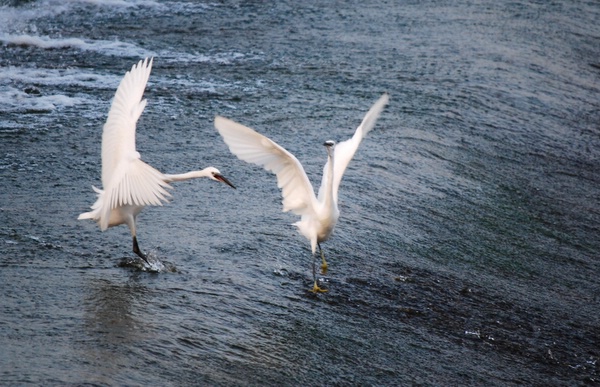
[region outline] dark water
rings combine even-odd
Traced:
[[[513,2],[481,1],[240,2],[116,1],[3,1],[0,13],[0,380],[7,385],[584,385],[598,385],[600,349],[600,200],[600,6],[597,1]],[[91,184],[100,185],[100,131],[118,82],[130,65],[151,54],[156,58],[146,95],[149,103],[138,125],[138,149],[146,161],[167,173],[176,173],[214,165],[238,187],[236,191],[207,180],[178,183],[169,206],[146,209],[139,217],[140,246],[175,269],[155,274],[117,266],[122,259],[132,257],[129,231],[123,226],[101,233],[94,223],[75,220],[95,199]],[[298,156],[316,186],[326,157],[322,141],[348,139],[368,108],[386,90],[392,100],[349,166],[340,191],[341,217],[333,238],[323,245],[330,262],[326,294],[312,296],[309,244],[290,225],[297,217],[282,212],[274,176],[231,155],[211,124],[215,113],[227,116],[264,132]]]

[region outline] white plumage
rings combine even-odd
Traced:
[[[352,138],[335,145],[334,141],[327,141],[328,160],[324,167],[321,185],[317,196],[301,164],[295,156],[273,141],[251,129],[233,121],[219,116],[215,117],[215,126],[232,153],[244,161],[256,164],[275,174],[277,178],[278,186],[282,191],[283,202],[283,211],[290,211],[301,216],[301,220],[295,223],[300,233],[310,241],[313,255],[318,245],[321,252],[324,271],[328,268],[319,243],[328,239],[336,225],[339,216],[338,201],[338,190],[345,170],[365,135],[373,128],[381,112],[390,99],[387,93],[382,95],[367,113]],[[315,279],[313,291],[323,291],[318,287]]]
[[[167,183],[201,177],[208,177],[214,180],[221,181],[233,187],[229,181],[223,177],[216,168],[211,167],[178,175],[170,175],[164,174],[142,161],[135,145],[136,123],[145,108],[147,100],[142,98],[152,68],[153,58],[140,61],[127,72],[118,87],[109,112],[107,120],[103,128],[102,143],[102,181],[103,189],[93,188],[98,195],[96,202],[91,207],[92,211],[80,214],[78,219],[93,219],[98,223],[102,231],[120,224],[127,224],[133,238],[133,251],[147,261],[146,256],[140,251],[136,236],[136,217],[146,205],[162,205],[171,194],[165,189],[172,188]]]

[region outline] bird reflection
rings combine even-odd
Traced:
[[[139,346],[133,344],[144,341],[147,336],[145,325],[136,318],[135,307],[137,303],[148,292],[145,287],[132,281],[121,284],[115,284],[107,280],[97,279],[90,283],[87,289],[89,290],[84,299],[84,328],[86,335],[82,343],[84,356],[88,361],[94,374],[90,376],[100,383],[108,383],[115,380],[115,376],[128,368],[122,366],[132,363],[128,351]]]

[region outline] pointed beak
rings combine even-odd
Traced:
[[[216,174],[214,175],[215,179],[216,179],[228,185],[234,189],[236,189],[236,188],[230,181],[220,174]]]

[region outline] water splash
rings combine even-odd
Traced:
[[[152,253],[148,253],[146,257],[147,257],[148,263],[139,257],[125,257],[121,259],[117,265],[119,267],[131,268],[139,271],[152,273],[171,272],[176,272],[177,270],[175,265],[167,261],[160,260],[157,256]]]

